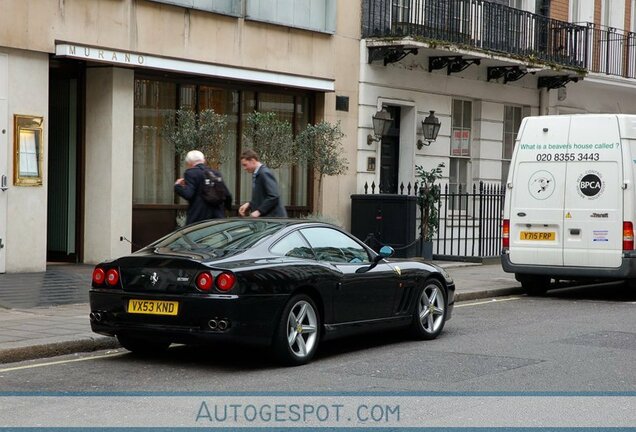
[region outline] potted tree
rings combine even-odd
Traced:
[[[324,176],[342,175],[348,171],[348,160],[343,156],[344,152],[342,144],[342,140],[345,136],[342,132],[340,126],[340,122],[333,124],[323,121],[315,125],[309,124],[297,137],[295,142],[296,152],[300,161],[306,161],[309,166],[313,168],[318,178],[318,208],[322,209],[322,188]]]
[[[210,108],[197,113],[188,109],[181,108],[169,113],[163,126],[162,134],[165,139],[174,146],[175,151],[182,159],[189,150],[199,150],[205,155],[208,165],[219,166],[224,160],[223,151],[228,135],[228,123],[226,115],[216,113]]]
[[[243,133],[247,145],[259,154],[261,161],[269,167],[275,169],[294,162],[293,139],[292,126],[289,121],[278,119],[276,113],[272,112],[252,112],[247,116],[245,129]]]
[[[438,206],[441,194],[440,185],[436,183],[442,176],[444,164],[440,163],[435,168],[428,170],[424,169],[422,166],[416,165],[416,178],[419,183],[419,190],[417,196],[417,203],[420,209],[420,240],[419,249],[422,257],[428,259],[432,259],[432,239],[438,230],[439,222]]]

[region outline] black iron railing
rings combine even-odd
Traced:
[[[449,43],[526,60],[530,64],[537,62],[550,63],[611,75],[636,78],[636,33],[595,25],[591,23],[569,23],[483,0],[363,0],[362,38],[383,37],[387,38],[406,37],[421,38],[437,45]]]
[[[454,188],[444,185],[440,192],[440,199],[438,203],[438,211],[439,221],[437,227],[437,232],[433,239],[433,256],[438,259],[449,259],[479,257],[490,257],[499,256],[501,249],[501,230],[503,219],[504,187],[500,183],[492,184],[481,182],[474,184],[470,190],[464,190],[460,187]],[[409,184],[401,184],[398,190],[398,195],[410,195],[417,196],[425,190],[417,182],[413,185]],[[381,193],[381,185],[371,184],[364,184],[364,194],[372,194]],[[419,207],[417,223],[418,233],[423,210]],[[389,243],[392,239],[383,239]]]

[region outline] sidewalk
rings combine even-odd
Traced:
[[[119,347],[115,338],[105,337],[91,332],[88,315],[90,311],[88,303],[88,294],[93,266],[83,265],[51,264],[44,273],[0,274],[0,363],[9,363],[30,359]],[[456,283],[456,301],[464,301],[522,293],[521,287],[512,274],[504,273],[499,264],[478,264],[440,261],[436,263],[448,271]]]

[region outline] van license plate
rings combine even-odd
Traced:
[[[179,303],[175,301],[144,300],[135,299],[129,299],[127,311],[128,313],[162,315],[172,315],[174,316],[178,314],[178,309]]]
[[[520,240],[543,241],[554,241],[556,236],[554,232],[538,232],[520,231]]]

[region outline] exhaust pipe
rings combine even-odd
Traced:
[[[101,322],[103,318],[102,314],[99,312],[91,312],[89,315],[90,321],[93,322]]]
[[[226,330],[228,327],[228,322],[225,320],[220,320],[218,323],[218,329],[222,331]]]
[[[212,319],[208,321],[208,327],[212,330],[217,330],[219,326],[216,320],[214,319]]]

